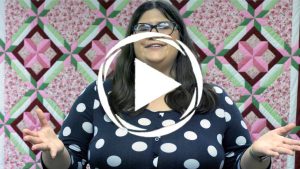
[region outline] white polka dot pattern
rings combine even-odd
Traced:
[[[77,101],[72,112],[63,127],[59,137],[66,139],[80,138],[84,136],[94,137],[88,148],[81,147],[82,143],[78,142],[68,143],[67,148],[73,152],[85,152],[87,156],[83,159],[73,158],[71,155],[72,168],[83,168],[90,160],[93,164],[97,164],[91,168],[101,168],[97,160],[103,160],[107,164],[107,168],[132,168],[133,165],[136,168],[153,168],[162,167],[165,162],[163,156],[176,156],[180,161],[179,166],[168,168],[185,168],[189,169],[204,168],[211,168],[222,169],[224,166],[224,158],[233,158],[227,161],[235,161],[242,150],[246,149],[247,146],[243,146],[250,142],[247,137],[247,126],[240,116],[236,116],[237,114],[235,107],[229,105],[234,105],[234,101],[229,97],[223,89],[217,86],[213,86],[213,90],[217,93],[219,103],[217,108],[213,111],[207,114],[193,116],[190,122],[185,125],[172,136],[166,136],[146,138],[138,137],[133,136],[127,129],[120,128],[112,123],[111,119],[103,112],[98,95],[96,86],[92,86],[86,93],[94,92],[94,94],[80,100],[83,101]],[[150,131],[158,128],[172,125],[179,120],[180,114],[170,111],[170,113],[162,112],[152,113],[146,112],[134,117],[128,121],[130,124],[144,128]],[[126,161],[127,156],[131,158],[139,157],[147,159],[148,162],[137,163]],[[116,145],[120,143],[120,139],[123,143],[122,149],[117,149]],[[100,152],[106,151],[111,154],[105,154],[99,157]],[[229,127],[236,130],[232,132],[225,132]],[[92,121],[86,119],[93,119],[98,122],[96,127]],[[229,152],[225,153],[224,150],[228,150],[228,145],[232,146]],[[124,120],[130,117],[128,114],[124,114]],[[93,113],[93,109],[100,110]],[[214,161],[211,163],[206,163],[206,161]],[[235,162],[227,165],[233,166]],[[182,147],[187,145],[191,148]],[[204,151],[199,152],[199,148]],[[84,118],[76,118],[80,116]],[[224,144],[230,142],[232,144]]]
[[[225,100],[229,105],[233,105],[233,101],[227,96],[226,95]]]
[[[96,126],[94,126],[94,137],[97,135],[98,131],[98,127]]]
[[[72,150],[79,152],[81,152],[81,150],[79,146],[75,144],[71,144],[70,146],[69,144],[69,148]]]
[[[175,121],[170,119],[166,120],[165,119],[162,123],[162,126],[167,127],[165,126],[169,126],[175,124]]]
[[[233,157],[235,154],[234,152],[230,152],[225,155],[227,158]]]
[[[246,123],[242,120],[241,119],[241,124],[243,128],[248,129]]]
[[[224,164],[224,160],[223,159],[220,165],[219,169],[223,169]]]
[[[231,115],[227,112],[225,112],[225,121],[228,122],[231,120]]]
[[[84,122],[82,125],[83,130],[88,133],[90,134],[93,133],[93,127],[91,123],[89,122]]]
[[[240,146],[247,144],[246,143],[246,138],[243,136],[238,136],[236,139],[236,144]]]
[[[204,128],[206,129],[210,128],[211,124],[209,120],[205,119],[204,119],[200,121],[200,125]]]
[[[82,169],[82,163],[81,162],[77,162],[78,167],[76,168],[78,169]]]
[[[74,164],[74,160],[73,155],[69,155],[71,156],[71,164],[73,165]]]
[[[85,159],[82,159],[82,165],[85,165],[86,161]]]
[[[107,122],[111,122],[110,118],[105,114],[104,117],[104,121]]]
[[[165,143],[163,144],[162,144],[160,148],[161,148],[162,151],[166,153],[172,153],[176,151],[177,149],[176,145],[172,143]]]
[[[210,156],[211,155],[212,157],[216,157],[217,155],[217,150],[214,146],[210,145],[211,146],[208,146],[207,150]]]
[[[111,157],[110,155],[107,159],[107,164],[112,167],[119,167],[117,166],[121,165],[122,160],[121,159],[119,156],[113,155]]]
[[[65,136],[65,137],[70,135],[71,133],[71,128],[67,126],[67,128],[66,126],[63,130],[63,136]]]
[[[105,143],[105,140],[103,139],[99,139],[96,143],[95,145],[96,149],[99,149],[103,147]]]
[[[216,86],[214,86],[213,89],[214,89],[216,93],[220,94],[223,93],[223,90],[220,88]]]
[[[217,139],[220,145],[221,144],[222,146],[222,139],[223,139],[221,134],[218,134],[217,137]]]
[[[137,141],[139,142],[136,142],[132,144],[132,148],[134,151],[141,152],[146,150],[148,146],[147,145],[147,144],[141,141]]]
[[[125,136],[126,134],[127,136],[128,130],[124,128],[119,128],[117,129],[115,134],[117,135],[115,136],[121,137]]]
[[[79,103],[76,107],[76,111],[79,112],[84,112],[86,109],[86,107],[84,103]]]
[[[196,140],[197,138],[197,134],[195,132],[191,131],[188,131],[184,133],[184,137],[188,140]]]
[[[223,109],[219,108],[217,109],[216,109],[215,113],[218,117],[223,118],[225,117],[225,113]]]
[[[145,126],[147,126],[151,124],[151,121],[149,119],[145,118],[140,118],[138,121],[139,124]]]
[[[97,109],[100,105],[100,104],[99,100],[95,99],[94,102],[93,109]]]
[[[155,167],[157,167],[158,161],[158,157],[155,157],[153,161],[154,168]]]
[[[196,159],[187,159],[189,160],[185,160],[184,163],[184,167],[187,169],[195,169],[199,168],[200,164]]]

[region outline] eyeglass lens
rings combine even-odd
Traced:
[[[174,23],[170,22],[161,22],[155,25],[153,25],[145,23],[140,23],[135,26],[135,32],[138,33],[145,32],[149,32],[153,30],[154,28],[157,32],[167,34],[172,34],[173,31],[175,26]]]

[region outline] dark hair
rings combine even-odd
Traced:
[[[133,44],[125,46],[117,60],[115,70],[112,76],[112,90],[109,96],[109,102],[114,113],[129,112],[133,115],[143,112],[146,107],[142,108],[135,113],[134,110],[135,70],[134,65],[135,54]],[[190,103],[196,84],[195,77],[191,65],[190,60],[179,51],[172,69],[175,70],[176,74],[175,80],[181,84],[181,86],[166,95],[165,100],[169,107],[178,112],[184,112]],[[138,23],[141,16],[147,11],[153,9],[157,9],[171,21],[176,22],[180,35],[180,40],[191,49],[197,57],[192,41],[189,36],[182,18],[177,9],[167,2],[161,1],[147,1],[137,8],[133,14],[127,30],[126,36],[133,34],[133,26]],[[200,104],[197,108],[197,112],[204,113],[214,109],[216,105],[216,95],[211,85],[204,82],[202,98]]]

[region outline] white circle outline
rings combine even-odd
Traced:
[[[98,88],[98,93],[101,104],[104,110],[107,115],[116,126],[127,129],[129,133],[139,136],[144,137],[158,137],[169,134],[179,129],[191,119],[195,112],[194,105],[199,105],[201,99],[203,87],[203,80],[201,70],[195,56],[189,48],[179,40],[175,40],[170,36],[165,34],[154,32],[146,32],[144,33],[140,33],[131,35],[120,41],[112,48],[108,52],[105,57],[105,61],[101,64],[99,69],[97,86]],[[128,123],[117,115],[114,115],[109,105],[108,99],[105,92],[104,88],[103,83],[106,78],[108,71],[109,67],[116,56],[120,53],[121,49],[120,48],[128,44],[144,39],[149,38],[153,38],[153,36],[157,40],[165,42],[179,50],[184,55],[186,54],[182,50],[178,45],[179,44],[183,49],[186,53],[190,60],[192,67],[194,75],[195,73],[196,84],[196,88],[199,89],[194,91],[190,104],[187,109],[182,115],[179,122],[172,125],[160,128],[155,130],[149,131],[145,131],[146,129],[138,127]],[[108,66],[104,66],[107,62]],[[134,129],[136,131],[130,131]],[[194,102],[196,104],[191,104]]]

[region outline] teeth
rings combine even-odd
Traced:
[[[152,44],[154,45],[150,45],[149,47],[161,47],[163,45],[156,44]]]

